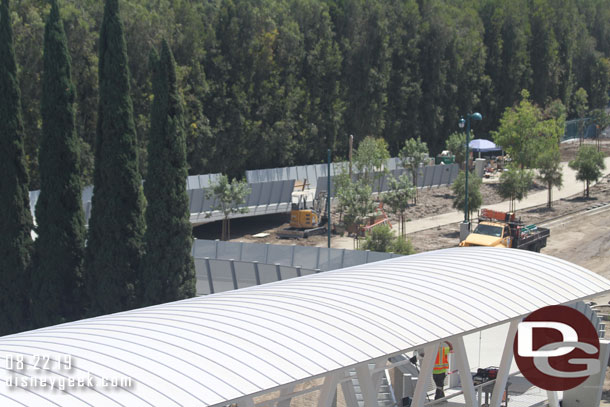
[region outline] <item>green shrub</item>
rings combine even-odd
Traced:
[[[368,250],[380,252],[392,252],[398,254],[409,255],[415,253],[411,240],[403,236],[396,237],[388,225],[381,225],[374,228],[367,234],[365,242],[361,245],[361,250]]]
[[[408,255],[415,254],[415,250],[412,244],[411,240],[403,236],[400,236],[395,239],[390,251],[397,254]]]
[[[380,225],[371,229],[367,234],[366,239],[363,245],[361,246],[362,250],[368,250],[380,252],[389,252],[393,245],[394,240],[396,239],[392,231],[389,226],[384,225]]]

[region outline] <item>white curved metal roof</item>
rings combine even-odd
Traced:
[[[556,258],[519,250],[483,248],[456,248],[403,257],[249,288],[69,323],[0,338],[0,355],[15,359],[21,354],[29,364],[36,355],[73,355],[73,370],[37,371],[31,364],[9,373],[0,361],[0,406],[107,406],[212,406],[383,356],[405,351],[434,341],[507,321],[547,305],[571,302],[609,291],[610,281],[580,267]],[[132,377],[133,386],[117,389],[68,387],[61,391],[38,387],[7,388],[9,378],[44,377],[48,380],[88,375],[94,379]]]

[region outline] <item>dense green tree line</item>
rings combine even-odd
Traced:
[[[94,194],[88,232],[82,207],[81,144],[76,131],[75,92],[68,43],[57,0],[50,0],[50,12],[45,17],[40,115],[42,119],[39,155],[41,192],[36,206],[35,226],[30,213],[22,115],[9,0],[0,0],[0,147],[2,174],[0,184],[3,234],[0,240],[0,300],[5,311],[0,321],[0,336],[23,330],[45,326],[89,316],[111,313],[135,307],[188,298],[195,295],[195,273],[191,250],[192,241],[185,181],[187,174],[186,136],[184,129],[183,101],[178,89],[175,61],[168,43],[163,39],[160,56],[152,49],[149,68],[152,72],[151,114],[147,121],[152,122],[148,145],[150,178],[146,184],[147,210],[138,166],[139,160],[125,36],[119,10],[119,0],[106,0],[99,36],[98,65],[99,90],[95,142],[94,173]],[[31,235],[34,231],[37,236],[33,245]]]
[[[99,98],[97,128],[95,147],[94,188],[85,261],[85,286],[90,302],[89,314],[94,315],[106,314],[132,308],[136,305],[136,286],[144,249],[143,239],[146,226],[144,216],[145,200],[142,187],[142,179],[139,171],[136,130],[133,114],[127,53],[122,21],[120,17],[118,0],[106,0],[102,24],[99,36]]]
[[[11,20],[8,10],[8,0],[0,0],[0,185],[0,227],[2,231],[0,238],[0,307],[3,311],[0,317],[0,336],[28,328],[27,319],[30,306],[28,293],[30,282],[28,270],[32,251],[31,231],[33,226],[29,205],[29,198],[27,189],[28,179],[24,150],[24,132],[21,111],[20,95],[13,43],[13,33]]]
[[[421,137],[434,153],[441,149],[461,114],[477,109],[485,119],[477,128],[478,135],[494,130],[504,109],[518,101],[521,89],[529,89],[534,103],[544,105],[557,98],[568,108],[569,117],[576,117],[575,91],[581,87],[587,92],[590,109],[607,105],[610,70],[610,0],[425,0],[216,0],[206,1],[166,0],[134,0],[125,3],[120,11],[124,22],[140,168],[146,178],[151,86],[148,65],[149,49],[167,37],[175,56],[177,82],[185,101],[185,125],[190,173],[222,172],[239,177],[244,170],[323,161],[328,146],[339,156],[346,156],[348,134],[354,134],[357,143],[369,135],[386,138],[392,155],[396,155],[406,137]],[[103,2],[91,0],[64,0],[61,5],[76,87],[76,127],[79,137],[81,166],[87,183],[92,181],[98,90],[98,36],[103,14]],[[39,188],[38,155],[42,129],[40,113],[43,33],[48,4],[41,0],[22,0],[11,3],[22,100],[26,158],[33,188]]]
[[[39,157],[40,167],[41,192],[36,205],[36,232],[38,236],[34,243],[34,253],[31,270],[31,289],[29,293],[32,300],[31,318],[35,327],[59,323],[82,316],[83,296],[83,265],[86,234],[84,213],[81,199],[82,185],[79,161],[79,141],[76,133],[74,105],[75,99],[75,88],[72,81],[70,58],[57,0],[51,0],[51,8],[45,28],[44,59],[41,106],[42,126],[42,137]]]

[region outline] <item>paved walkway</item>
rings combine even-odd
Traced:
[[[451,212],[419,219],[406,223],[406,233],[412,233],[432,228],[446,225],[454,223],[462,222],[464,218],[463,212],[453,211]],[[584,189],[584,183],[576,180],[575,171],[569,168],[567,163],[562,163],[563,179],[563,186],[561,189],[553,188],[552,196],[554,201],[560,199],[569,197],[576,194],[583,193]],[[546,189],[535,193],[530,194],[520,202],[516,202],[516,207],[517,211],[541,205],[546,203],[548,199],[548,192]],[[331,241],[331,246],[335,248],[340,248],[353,249],[353,239],[346,237],[334,237]],[[509,207],[509,201],[505,201],[497,204],[482,206],[485,208],[501,211],[508,211]],[[610,174],[610,157],[606,157],[605,160],[606,169],[604,175]]]

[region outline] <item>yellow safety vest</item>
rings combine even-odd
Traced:
[[[448,355],[451,349],[447,346],[440,346],[437,354],[435,364],[433,370],[433,374],[439,374],[446,373],[449,368]]]

